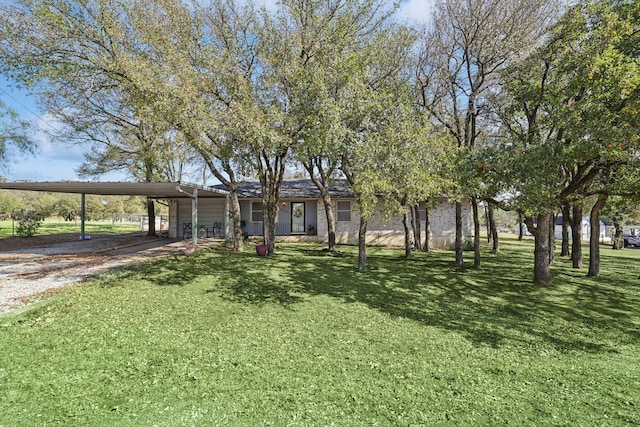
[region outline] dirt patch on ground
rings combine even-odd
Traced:
[[[0,313],[8,311],[37,297],[49,294],[66,286],[103,273],[131,262],[140,262],[173,255],[184,255],[186,251],[185,243],[179,240],[151,237],[139,233],[123,235],[97,235],[88,240],[80,240],[77,234],[24,237],[12,237],[0,239]],[[199,247],[204,247],[221,244],[221,240],[201,239]]]
[[[70,244],[69,250],[86,248],[88,251],[100,250],[109,245],[119,245],[142,240],[146,237],[144,234],[137,233],[118,235],[111,235],[107,234],[101,235],[92,235],[90,239],[80,241],[78,233],[68,233],[64,234],[45,235],[28,237],[16,236],[0,238],[0,252],[13,251],[22,249],[45,248],[53,245],[65,243]]]

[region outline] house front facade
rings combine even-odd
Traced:
[[[278,241],[289,241],[328,242],[328,227],[324,204],[319,191],[310,179],[284,181],[281,189],[278,216],[275,233]],[[336,240],[338,244],[357,244],[360,217],[357,205],[352,192],[343,181],[337,181],[330,189],[334,214],[336,221]],[[231,234],[231,225],[227,218],[228,200],[218,199],[202,199],[197,205],[197,231],[201,237],[211,237],[224,238]],[[238,190],[242,222],[245,234],[250,237],[260,237],[263,233],[263,214],[260,182],[250,181],[241,185]],[[455,206],[445,197],[439,197],[434,208],[429,209],[429,217],[431,236],[430,243],[432,247],[451,247],[455,240]],[[368,225],[367,243],[373,245],[404,246],[404,230],[401,217],[384,217],[381,205]],[[188,199],[176,199],[169,202],[170,229],[168,234],[172,237],[189,237],[193,232],[193,201]],[[470,208],[468,203],[463,203],[463,235],[470,240]],[[426,224],[426,209],[421,205],[420,212],[422,241]],[[222,191],[224,186],[215,186]]]
[[[590,216],[586,215],[581,218],[580,229],[581,227],[581,237],[582,241],[589,241],[590,237],[591,229]],[[562,239],[563,219],[562,214],[559,214],[556,219],[554,231],[554,237],[557,239]],[[607,235],[607,225],[603,221],[599,221],[599,240],[602,242],[606,241],[610,241],[610,236]],[[571,240],[573,235],[569,231],[569,240]]]

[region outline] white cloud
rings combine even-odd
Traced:
[[[81,146],[77,144],[72,144],[52,136],[62,129],[63,125],[59,122],[51,114],[45,114],[38,119],[33,121],[36,130],[33,137],[39,148],[39,155],[52,159],[68,160],[78,162],[82,162],[84,158],[85,149]]]
[[[11,162],[0,174],[9,180],[49,181],[68,180],[79,180],[75,171],[84,160],[86,149],[79,145],[72,144],[51,137],[51,132],[62,126],[51,116],[45,114],[37,117],[32,115],[22,117],[33,123],[33,132],[30,136],[36,145],[33,154],[20,153],[13,149],[10,155]]]
[[[435,0],[403,0],[399,5],[399,9],[395,15],[395,21],[420,26],[426,25],[430,22]]]
[[[419,26],[428,24],[431,18],[431,13],[436,0],[400,0],[399,8],[394,15],[397,22],[406,23]],[[263,6],[269,11],[274,12],[278,10],[280,2],[279,0],[253,0],[253,4],[259,7]],[[390,8],[395,1],[391,0],[386,0]],[[244,4],[248,3],[248,0],[239,0],[239,4]],[[209,1],[202,1],[201,4],[207,4]]]

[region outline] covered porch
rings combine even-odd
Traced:
[[[280,201],[276,226],[275,235],[279,237],[288,236],[318,236],[318,200],[286,199]],[[241,218],[244,225],[245,235],[252,236],[262,236],[263,232],[264,218],[261,200],[243,200],[240,202],[241,210]]]

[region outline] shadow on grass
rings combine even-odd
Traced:
[[[517,345],[532,349],[541,344],[550,345],[561,351],[603,352],[614,351],[620,345],[637,342],[640,338],[638,329],[640,298],[635,274],[618,277],[626,261],[610,256],[605,258],[609,266],[600,278],[590,279],[585,277],[585,271],[573,271],[567,261],[558,258],[554,270],[554,287],[540,288],[532,283],[532,256],[519,247],[504,249],[500,255],[484,255],[482,269],[469,268],[462,273],[453,267],[451,252],[416,253],[409,259],[404,258],[401,251],[371,249],[366,272],[359,272],[355,269],[357,253],[355,248],[344,248],[341,254],[333,255],[317,247],[305,245],[281,245],[273,258],[261,258],[252,253],[234,254],[221,249],[202,252],[190,257],[178,257],[125,270],[123,274],[142,280],[151,280],[159,286],[182,286],[202,280],[206,281],[206,292],[240,304],[278,304],[289,309],[315,295],[331,296],[347,303],[360,303],[376,310],[431,326],[457,332],[476,345],[492,346]]]
[[[304,299],[300,296],[291,293],[292,284],[275,281],[270,281],[267,277],[254,273],[253,274],[240,277],[236,281],[227,280],[226,291],[221,297],[228,300],[241,303],[249,303],[256,304],[275,303],[289,308],[293,304],[302,302]],[[207,293],[218,293],[220,289],[215,288],[206,290]]]
[[[190,257],[182,256],[175,256],[157,261],[147,262],[136,264],[129,264],[125,267],[102,277],[99,285],[105,287],[118,286],[125,280],[151,281],[155,284],[161,286],[184,286],[190,284],[195,280],[210,273],[211,269],[207,262],[198,262],[197,259],[203,259],[203,254],[197,254]]]

